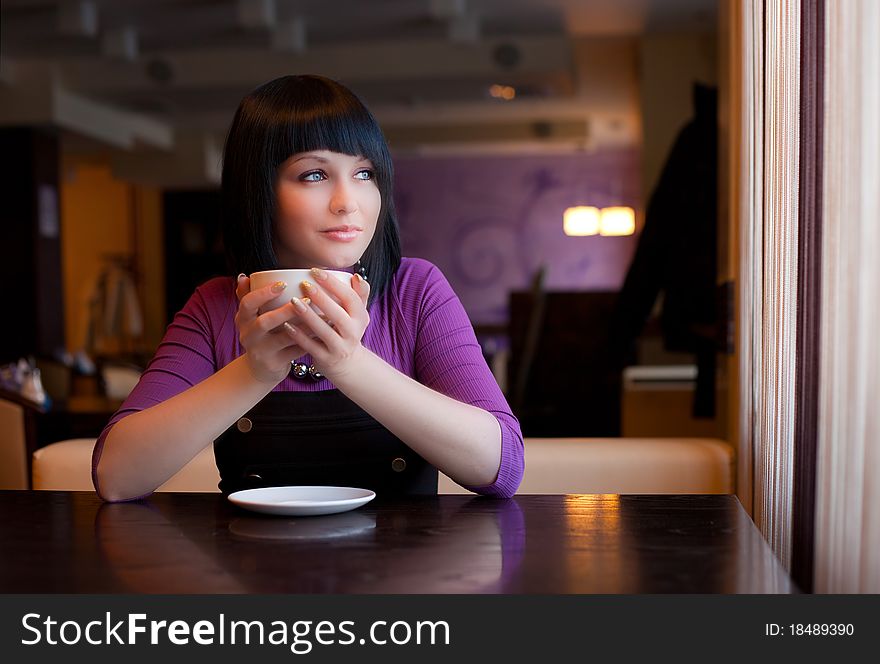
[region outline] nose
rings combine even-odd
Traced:
[[[353,192],[347,183],[340,182],[334,187],[330,202],[330,208],[333,213],[339,215],[346,215],[354,213],[358,210],[358,204]]]

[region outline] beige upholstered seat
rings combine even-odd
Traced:
[[[729,443],[715,439],[693,438],[527,438],[525,442],[525,474],[518,494],[587,493],[656,494],[673,494],[734,493],[734,453]],[[467,493],[464,489],[441,473],[438,489],[440,493]]]
[[[0,397],[0,489],[27,489],[27,445],[26,432],[27,428],[25,405],[9,400]]]
[[[108,398],[115,399],[124,400],[136,385],[141,377],[141,370],[135,367],[124,364],[117,364],[106,362],[101,365],[100,372],[103,391]]]
[[[527,494],[580,493],[672,494],[703,493],[733,493],[734,455],[730,445],[718,439],[686,438],[592,438],[542,439],[534,438],[525,440],[526,471],[519,493]],[[33,457],[33,485],[35,489],[54,490],[93,490],[90,473],[91,452],[95,441],[91,439],[78,439],[59,442],[36,451]],[[217,491],[219,476],[210,445],[158,490],[163,491]],[[438,489],[440,493],[468,493],[441,473]]]
[[[32,476],[34,489],[44,490],[94,491],[91,476],[91,457],[96,439],[73,439],[55,443],[35,451],[33,458]],[[212,447],[208,446],[195,456],[192,460],[170,479],[157,489],[157,491],[204,492],[218,492],[219,475],[215,462]]]

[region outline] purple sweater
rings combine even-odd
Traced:
[[[489,485],[466,488],[481,494],[506,497],[512,496],[520,484],[524,468],[523,440],[520,428],[484,359],[466,312],[446,279],[437,267],[423,259],[403,258],[399,268],[384,293],[369,306],[370,321],[362,341],[363,345],[400,371],[434,390],[487,411],[499,420],[502,440],[500,468],[495,482]],[[138,383],[98,438],[92,458],[92,480],[100,496],[96,471],[108,431],[123,417],[161,402],[202,381],[243,353],[234,323],[237,305],[232,278],[211,279],[198,288],[171,323],[154,357]],[[312,392],[335,389],[329,380],[301,381],[288,377],[272,390]]]

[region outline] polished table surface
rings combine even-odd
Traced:
[[[266,517],[236,508],[220,494],[164,493],[136,503],[104,504],[91,492],[0,491],[0,591],[7,593],[417,593],[786,593],[798,591],[734,495],[525,495],[506,500],[458,495],[377,500],[348,513],[316,517]]]

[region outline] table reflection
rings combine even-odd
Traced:
[[[331,543],[336,540],[373,536],[376,525],[376,515],[357,512],[315,517],[295,518],[250,516],[235,518],[229,524],[229,533],[238,538],[256,540],[306,541],[321,540]]]
[[[95,543],[111,574],[128,592],[149,593],[279,593],[501,593],[519,565],[524,547],[525,530],[522,512],[515,501],[462,497],[456,500],[421,499],[414,503],[403,502],[327,516],[283,517],[252,514],[219,502],[207,524],[204,510],[190,510],[182,500],[101,505],[95,517]]]
[[[205,593],[205,581],[210,581],[212,593],[248,593],[247,587],[201,548],[187,537],[185,525],[175,522],[149,501],[130,503],[102,503],[95,516],[95,538],[99,553],[103,555],[108,572],[121,582],[127,592],[142,593]]]

